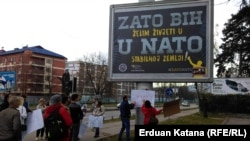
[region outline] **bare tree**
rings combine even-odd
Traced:
[[[99,52],[100,53],[97,53],[87,54],[83,56],[83,60],[80,60],[86,63],[85,64],[85,71],[86,75],[85,79],[87,79],[87,84],[84,85],[91,85],[92,89],[93,87],[93,92],[97,95],[101,96],[102,98],[103,93],[107,93],[107,91],[111,89],[109,88],[110,84],[110,81],[109,83],[107,79],[108,71],[108,66],[107,68],[108,63],[108,59],[107,55],[105,55]]]

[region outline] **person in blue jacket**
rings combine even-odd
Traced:
[[[134,108],[135,102],[129,104],[128,100],[128,96],[126,95],[124,96],[123,97],[123,101],[121,102],[120,109],[120,117],[122,122],[122,126],[120,130],[118,140],[121,141],[122,139],[122,135],[126,128],[126,141],[130,141],[130,122],[131,112],[130,110]]]
[[[26,109],[27,112],[32,112],[32,111],[29,106],[29,104],[27,100],[27,96],[26,95],[22,95],[23,99],[24,97],[24,101],[23,105]]]

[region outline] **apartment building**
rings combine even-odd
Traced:
[[[62,93],[62,84],[60,79],[65,70],[67,58],[62,55],[56,53],[45,49],[41,46],[34,46],[30,47],[26,46],[21,48],[16,48],[13,50],[5,51],[3,47],[0,51],[0,72],[14,72],[16,76],[15,77],[15,85],[11,89],[7,90],[12,92],[11,93],[22,95],[30,95],[34,96],[43,95],[48,95],[54,93]],[[0,91],[1,94],[7,91]]]
[[[66,64],[66,69],[68,69],[72,81],[75,76],[77,82],[72,82],[77,84],[76,85],[76,92],[80,94],[88,95],[92,95],[92,96],[98,93],[102,93],[105,97],[110,96],[116,97],[120,95],[127,95],[131,94],[131,90],[136,88],[136,84],[131,82],[108,82],[107,80],[107,76],[108,72],[107,65],[94,64],[81,61],[68,61]]]

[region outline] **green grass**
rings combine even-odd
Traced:
[[[167,125],[184,125],[182,124],[189,125],[210,125],[208,124],[218,125],[222,123],[226,118],[227,116],[223,114],[209,114],[207,118],[203,117],[204,116],[200,113],[196,113],[194,114],[182,117],[175,119],[169,119],[162,122],[160,122],[160,124]]]
[[[209,113],[207,118],[204,117],[203,114],[198,112],[194,114],[182,117],[175,119],[166,119],[166,120],[159,123],[161,125],[218,125],[222,124],[224,120],[229,116],[225,114],[211,114]],[[106,138],[100,139],[97,141],[117,141],[118,137],[118,135],[114,135]],[[108,120],[104,122],[112,122],[120,120],[121,119],[114,119],[112,120]],[[131,130],[131,137],[133,140],[134,136],[134,130]],[[122,139],[125,140],[125,137]],[[134,116],[133,118],[135,118]]]

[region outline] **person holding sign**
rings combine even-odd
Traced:
[[[163,109],[158,110],[154,107],[152,106],[150,101],[148,100],[145,101],[144,99],[143,104],[141,108],[142,112],[144,115],[144,125],[149,125],[150,123],[149,124],[150,118],[151,116],[155,117],[155,116],[160,114],[163,110]]]
[[[104,106],[103,106],[101,101],[99,100],[98,100],[95,108],[92,113],[93,116],[97,117],[101,117],[102,118],[97,118],[98,120],[102,120],[103,122],[103,116],[105,112]],[[100,130],[99,132],[100,128],[101,127],[102,127],[102,122],[98,122],[101,123],[101,124],[95,125],[94,129],[95,127],[95,134],[94,138],[95,138],[99,137]]]
[[[135,104],[135,102],[129,104],[128,102],[128,98],[126,94],[124,97],[123,95],[123,100],[120,106],[120,117],[122,122],[122,126],[120,130],[118,140],[121,141],[122,139],[122,135],[125,129],[126,129],[126,141],[130,141],[130,122],[131,112],[130,110],[134,108]]]

